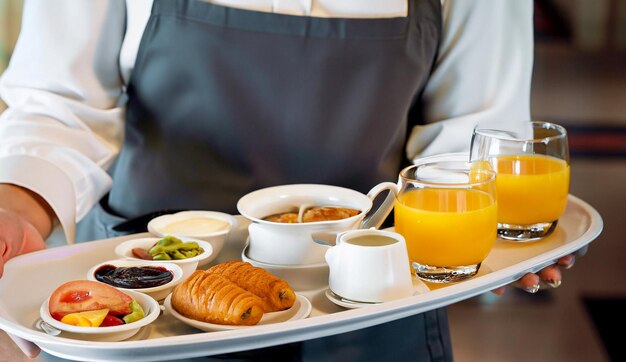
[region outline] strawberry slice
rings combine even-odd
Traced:
[[[103,320],[99,327],[103,327],[116,326],[120,325],[125,324],[123,320],[122,319],[117,317],[110,314],[108,314]]]

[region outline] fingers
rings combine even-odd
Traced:
[[[562,277],[560,269],[558,265],[554,264],[547,267],[541,270],[537,273],[540,279],[549,286],[553,288],[558,287],[561,283]]]
[[[506,290],[506,286],[502,286],[495,289],[491,290],[492,293],[498,296],[501,296],[505,294]]]
[[[558,259],[556,263],[545,268],[536,273],[528,273],[516,282],[513,285],[530,293],[535,293],[540,290],[542,283],[552,288],[556,288],[559,287],[562,281],[562,277],[561,268],[570,269],[575,264],[576,256],[584,255],[587,249],[586,247],[573,254],[569,254]],[[500,287],[490,291],[494,294],[500,296],[504,294],[506,289],[505,287]]]
[[[540,278],[537,274],[531,273],[526,273],[518,282],[518,284],[521,288],[530,293],[536,293],[540,288]]]
[[[562,275],[560,267],[569,268],[575,263],[575,255],[568,255],[559,259],[557,263],[546,267],[535,274],[533,273],[528,273],[521,278],[518,282],[518,284],[521,288],[530,293],[536,293],[540,288],[542,283],[552,288],[556,288],[559,287],[562,281]]]
[[[570,254],[561,258],[557,261],[557,265],[565,269],[569,269],[574,266],[576,259],[576,258],[575,254]]]

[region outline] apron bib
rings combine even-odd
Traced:
[[[155,0],[150,18],[145,29],[129,84],[124,145],[114,168],[112,191],[80,225],[79,238],[89,240],[123,234],[112,227],[119,222],[162,209],[201,209],[237,213],[236,202],[246,193],[269,186],[297,183],[316,183],[337,185],[365,192],[378,183],[395,180],[402,165],[410,113],[419,114],[414,108],[425,85],[435,60],[441,32],[441,0],[410,0],[407,18],[364,19],[320,18],[267,13],[230,8],[195,0]],[[445,310],[439,310],[369,328],[300,343],[214,357],[249,360],[303,360],[317,361],[342,359],[364,361],[451,360]]]
[[[318,183],[342,186],[365,192],[379,182],[395,180],[402,162],[407,130],[407,113],[429,76],[438,46],[440,17],[438,1],[411,1],[408,17],[385,19],[348,19],[302,17],[229,8],[199,1],[157,1],[143,37],[129,85],[125,141],[115,169],[109,205],[119,215],[133,217],[164,208],[204,209],[235,213],[237,200],[246,193],[269,186],[294,183]]]

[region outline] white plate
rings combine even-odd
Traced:
[[[300,292],[313,304],[309,318],[228,331],[202,332],[183,323],[166,313],[128,340],[117,342],[92,342],[47,335],[33,326],[39,318],[39,306],[61,282],[81,278],[96,263],[116,258],[114,251],[116,245],[128,239],[150,236],[148,233],[48,249],[20,256],[8,261],[0,285],[0,302],[0,329],[34,342],[45,351],[59,357],[76,360],[137,361],[157,361],[206,356],[265,347],[334,335],[399,319],[455,303],[517,280],[526,273],[537,271],[551,264],[560,257],[572,253],[593,241],[601,232],[603,225],[601,217],[594,208],[574,196],[570,196],[566,210],[554,233],[544,240],[532,243],[515,243],[498,241],[474,278],[449,285],[429,285],[432,290],[414,296],[365,308],[346,309],[334,304],[325,296],[324,289]],[[245,233],[237,231],[230,236],[215,262],[239,258],[247,237]],[[236,250],[227,250],[233,246]]]
[[[293,306],[287,310],[283,311],[269,313],[265,313],[258,324],[254,326],[243,326],[225,325],[203,322],[185,317],[177,312],[171,305],[171,294],[166,297],[166,298],[163,304],[166,311],[172,314],[177,319],[188,325],[206,332],[234,330],[250,328],[258,326],[266,325],[307,318],[311,312],[312,306],[308,299],[300,294],[296,294],[296,300]]]
[[[355,301],[343,298],[335,293],[328,287],[325,291],[325,295],[329,300],[335,304],[345,308],[352,309],[358,308],[369,307],[376,305],[383,304],[379,302],[363,302]],[[418,278],[414,276],[412,279],[414,292],[413,296],[429,292],[430,288],[423,282]]]

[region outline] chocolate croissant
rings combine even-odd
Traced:
[[[174,289],[171,300],[173,308],[185,317],[209,323],[232,325],[256,325],[261,319],[263,315],[264,303],[259,297],[241,288],[226,278],[218,274],[197,270]]]
[[[264,269],[256,267],[247,262],[235,261],[231,261],[219,264],[208,269],[207,272],[219,274],[227,278],[242,288],[260,297],[264,304],[264,312],[270,312],[279,311],[291,308],[295,301],[296,297],[295,293],[287,282],[270,273]]]

